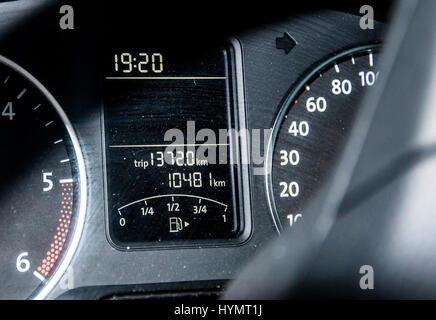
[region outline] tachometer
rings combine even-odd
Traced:
[[[77,245],[83,224],[86,198],[86,186],[84,164],[78,141],[71,124],[60,106],[53,97],[35,78],[22,68],[8,59],[0,56],[0,137],[2,148],[2,154],[0,158],[1,176],[3,181],[0,202],[0,245],[1,249],[0,264],[1,299],[44,298],[66,269]]]
[[[304,218],[304,208],[310,198],[315,194],[323,179],[336,160],[355,117],[362,96],[375,85],[379,74],[375,64],[377,55],[377,46],[369,45],[348,50],[332,57],[315,68],[291,93],[286,99],[274,125],[271,141],[268,150],[266,185],[270,208],[278,230],[294,225],[298,220]]]

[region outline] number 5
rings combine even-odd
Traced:
[[[53,173],[51,172],[46,172],[48,173],[43,173],[43,183],[47,183],[48,185],[48,186],[43,188],[44,193],[45,192],[49,191],[53,188],[53,184],[52,180],[49,179],[49,177],[52,177]]]

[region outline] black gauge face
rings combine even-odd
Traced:
[[[377,58],[377,49],[373,46],[366,46],[347,51],[335,56],[323,63],[308,75],[296,89],[287,98],[274,126],[272,137],[268,152],[268,161],[267,190],[270,203],[270,207],[278,229],[291,227],[300,219],[304,219],[304,208],[307,203],[317,191],[329,170],[335,163],[352,125],[362,97],[367,92],[375,85],[379,74],[376,64]]]
[[[79,208],[84,202],[80,187],[83,176],[83,162],[78,145],[70,124],[59,105],[37,80],[20,67],[7,59],[0,56],[0,138],[2,146],[2,156],[0,157],[1,177],[3,181],[0,200],[0,280],[1,284],[0,299],[43,298],[58,279],[60,272],[64,271],[72,252],[69,248],[77,240],[78,225],[81,221],[79,214]]]

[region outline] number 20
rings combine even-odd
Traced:
[[[280,197],[284,198],[288,198],[289,196],[294,198],[298,196],[299,194],[299,184],[296,182],[294,181],[290,183],[289,184],[285,182],[280,182],[280,186],[282,189],[280,195]]]

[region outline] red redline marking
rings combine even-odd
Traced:
[[[61,202],[62,206],[59,213],[60,217],[58,220],[59,223],[56,229],[56,233],[53,237],[53,240],[50,244],[50,249],[46,252],[46,256],[42,261],[40,266],[37,267],[37,271],[48,278],[52,270],[60,256],[64,248],[71,223],[73,202],[73,183],[64,183],[60,185],[63,189],[62,195],[63,199]]]

